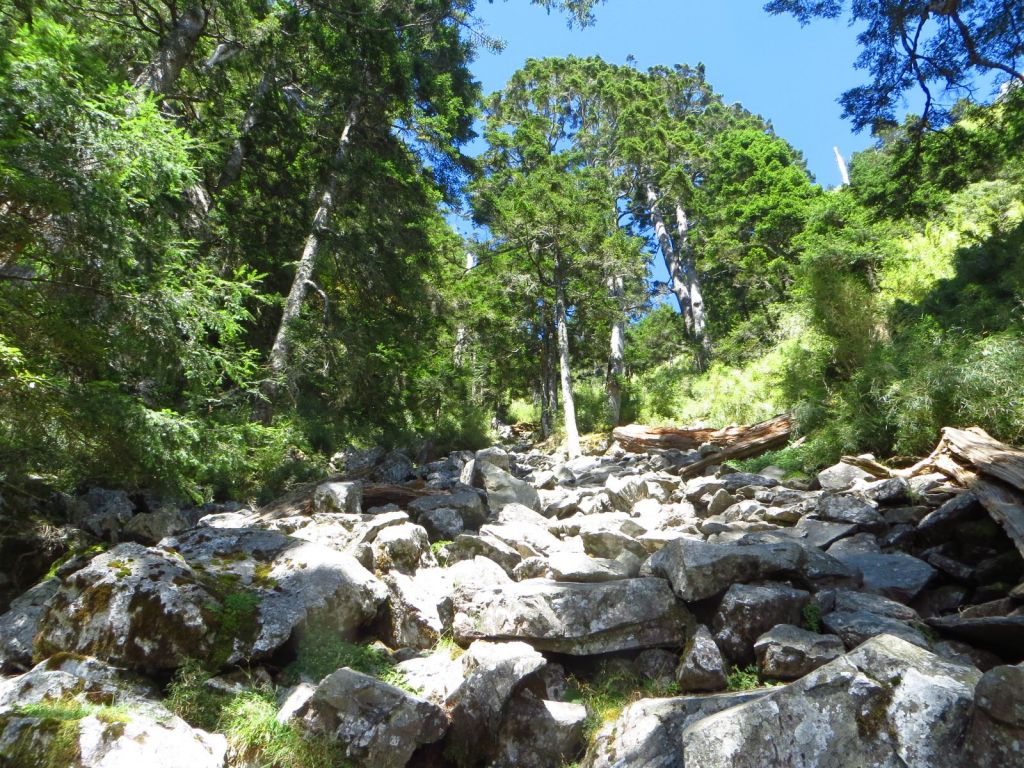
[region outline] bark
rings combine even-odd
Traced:
[[[609,420],[612,427],[618,425],[621,414],[621,380],[624,373],[625,323],[625,314],[623,309],[624,295],[624,282],[622,276],[614,276],[609,279],[609,290],[616,303],[617,311],[611,331],[610,352],[608,369],[607,390]]]
[[[670,287],[679,304],[679,308],[687,322],[687,327],[689,332],[691,319],[690,308],[691,299],[687,282],[680,262],[665,224],[664,218],[658,206],[658,195],[653,185],[648,183],[646,187],[647,202],[655,227],[655,233],[663,256],[670,280]]]
[[[293,324],[298,317],[312,281],[312,277],[321,245],[322,234],[327,227],[336,199],[340,167],[350,147],[351,131],[358,117],[357,111],[353,108],[346,121],[333,160],[333,165],[320,193],[318,205],[296,271],[284,308],[276,336],[269,357],[269,367],[274,381],[278,380],[287,368],[290,352],[290,335]]]
[[[273,86],[275,81],[274,67],[272,63],[263,75],[239,125],[238,134],[234,141],[217,183],[216,190],[221,191],[236,182],[240,176],[247,149],[246,139],[258,123],[260,107],[263,99]]]
[[[833,148],[838,169],[840,174],[841,182],[840,186],[848,186],[850,182],[847,165],[838,147],[834,146]]]
[[[706,442],[723,448],[741,444],[747,444],[764,439],[783,440],[788,437],[791,429],[791,418],[787,415],[781,415],[751,426],[731,426],[720,429],[693,428],[653,427],[635,424],[613,429],[613,438],[622,444],[627,451],[642,452],[651,449],[666,449],[693,450]]]
[[[541,358],[541,421],[542,435],[544,439],[550,438],[554,431],[554,416],[558,408],[556,373],[555,331],[553,326],[549,325],[544,328]]]
[[[456,332],[456,339],[453,352],[453,362],[458,367],[462,367],[464,360],[466,347],[468,346],[468,330],[465,324],[461,322],[457,325]],[[467,274],[474,268],[475,264],[474,254],[468,250],[465,256],[465,267]]]
[[[208,17],[206,9],[199,4],[189,8],[177,18],[172,29],[162,41],[152,61],[134,81],[134,86],[142,92],[162,97],[173,88],[181,71],[188,62],[205,27]]]
[[[690,301],[690,318],[687,324],[696,345],[696,364],[699,371],[706,371],[710,356],[710,338],[707,334],[705,308],[699,277],[691,251],[688,246],[689,224],[688,217],[682,205],[677,203],[676,208],[677,234],[677,244],[681,257],[689,291]]]
[[[577,426],[573,394],[569,352],[569,344],[567,324],[566,303],[563,287],[560,280],[556,289],[555,318],[557,329],[558,355],[562,394],[562,401],[568,453],[570,458],[578,457],[581,453],[579,435]]]

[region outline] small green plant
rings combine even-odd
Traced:
[[[814,603],[808,603],[802,608],[802,616],[801,627],[811,632],[820,633],[822,625],[822,612],[820,606]]]
[[[76,763],[80,756],[79,741],[79,722],[90,715],[116,730],[129,721],[130,715],[124,706],[95,704],[67,697],[14,707],[13,715],[36,718],[44,722],[51,738],[42,750],[31,736],[32,728],[22,732],[30,737],[16,740],[5,752],[5,756],[12,760],[11,764],[35,768],[63,768]]]
[[[295,660],[284,670],[284,679],[289,682],[297,682],[303,678],[319,681],[341,668],[346,667],[412,692],[404,676],[396,667],[389,653],[379,646],[348,643],[327,627],[314,625],[300,637]]]
[[[256,617],[260,603],[260,595],[247,591],[228,592],[223,598],[219,610],[219,624],[210,661],[212,668],[222,667],[231,658],[236,638],[253,639],[258,627]]]
[[[657,698],[676,695],[679,689],[674,681],[668,685],[611,667],[603,662],[595,674],[585,680],[572,675],[568,677],[567,700],[583,704],[588,714],[584,726],[584,732],[588,743],[592,741],[598,730],[604,725],[616,721],[625,707],[643,698]]]
[[[191,725],[211,732],[217,729],[222,711],[231,698],[228,694],[214,690],[206,684],[210,678],[210,674],[199,660],[188,658],[176,672],[168,688],[168,693],[165,703],[168,708]]]
[[[448,565],[447,551],[447,547],[453,543],[451,540],[440,540],[431,544],[431,550],[440,566],[444,567]]]
[[[440,635],[431,653],[445,653],[453,660],[458,658],[464,653],[464,649],[455,642],[454,638],[450,632],[445,632]]]
[[[118,579],[122,579],[130,576],[132,572],[127,562],[119,559],[109,560],[108,567],[114,570]]]
[[[110,545],[106,543],[100,543],[70,550],[64,555],[53,562],[45,575],[44,579],[48,579],[56,577],[59,569],[71,560],[80,556],[86,556],[91,558],[107,550]]]
[[[263,768],[345,768],[346,763],[337,745],[326,737],[305,735],[293,723],[282,723],[277,718],[278,708],[273,693],[269,691],[249,691],[234,697],[225,707],[221,716],[221,728],[230,745],[243,762]]]
[[[734,666],[727,677],[727,690],[734,692],[752,690],[760,687],[761,683],[756,667],[753,664],[745,667]]]

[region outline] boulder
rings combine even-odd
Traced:
[[[524,693],[513,697],[507,708],[498,736],[497,754],[489,764],[493,768],[559,768],[568,764],[584,750],[584,728],[587,717],[587,711],[583,704],[543,700]]]
[[[841,638],[847,649],[853,649],[869,639],[882,635],[890,635],[923,648],[930,648],[929,642],[921,632],[905,621],[864,611],[835,611],[824,616],[822,622],[825,629]]]
[[[943,634],[968,642],[981,648],[995,652],[1011,660],[1020,659],[1024,646],[1024,615],[1017,615],[968,618],[958,615],[945,616],[929,619],[928,624]]]
[[[458,486],[447,494],[434,494],[423,496],[414,500],[408,504],[408,509],[411,514],[417,517],[417,521],[426,526],[421,519],[428,513],[439,508],[454,510],[458,513],[465,528],[476,529],[486,521],[487,513],[484,503],[477,490],[468,486]]]
[[[396,484],[401,483],[411,478],[414,472],[413,462],[405,455],[398,451],[388,453],[372,472],[372,477],[375,482],[386,484]]]
[[[332,481],[323,483],[314,490],[313,497],[313,511],[318,512],[336,512],[348,514],[361,514],[362,508],[363,484],[357,481],[351,482]]]
[[[573,583],[534,579],[502,587],[456,591],[454,632],[457,642],[467,642],[477,639],[522,639],[537,649],[573,655],[586,655],[652,647],[677,647],[685,645],[692,621],[688,613],[679,605],[666,582],[655,578],[638,578],[599,583]]]
[[[810,545],[823,549],[838,541],[854,534],[857,530],[857,526],[853,524],[822,521],[809,517],[802,517],[794,527],[784,532]]]
[[[418,747],[438,741],[444,736],[447,726],[445,711],[435,704],[369,676],[345,667],[322,679],[307,701],[295,711],[294,718],[310,733],[325,736],[336,742],[346,758],[368,768],[396,768],[405,765]]]
[[[859,481],[864,481],[873,479],[869,473],[855,466],[841,462],[819,472],[817,476],[818,483],[823,490],[836,492],[848,490]]]
[[[164,538],[182,533],[195,525],[199,519],[199,510],[184,510],[172,505],[166,505],[154,511],[136,514],[124,525],[122,532],[124,538],[136,541],[148,545],[154,545]]]
[[[864,590],[885,596],[901,602],[911,602],[928,586],[936,575],[936,570],[921,559],[902,553],[886,554],[870,553],[841,553],[835,556],[841,563],[862,573]]]
[[[847,494],[823,494],[818,500],[815,515],[821,519],[831,522],[853,524],[864,530],[871,531],[881,530],[885,525],[885,520],[877,509],[856,496]]]
[[[683,654],[675,671],[675,678],[681,691],[688,692],[719,691],[725,689],[727,681],[724,659],[710,632],[706,626],[700,624],[693,636],[692,641]]]
[[[909,483],[906,479],[899,477],[894,477],[860,485],[858,490],[864,497],[880,505],[893,505],[903,503],[909,500],[911,492]]]
[[[965,752],[967,759],[964,764],[978,766],[1009,766],[1019,764],[1024,750],[1024,665],[999,666],[989,670],[980,679],[975,689],[975,712],[971,722]]]
[[[752,663],[754,659],[754,643],[757,638],[773,627],[780,624],[798,624],[804,607],[811,597],[808,592],[777,583],[769,583],[759,585],[735,584],[726,592],[713,619],[712,628],[715,633],[715,642],[729,660],[735,664],[744,665]]]
[[[417,521],[426,531],[431,542],[446,541],[451,541],[464,531],[464,519],[456,509],[445,507],[437,507],[420,514]]]
[[[478,465],[489,508],[495,515],[506,504],[518,503],[540,513],[541,507],[538,492],[532,485],[515,477],[492,463],[485,462]]]
[[[845,653],[843,641],[834,635],[824,635],[809,631],[790,624],[780,624],[755,640],[754,647],[758,670],[762,676],[782,680],[795,680],[832,661]]]
[[[77,526],[98,537],[110,541],[117,541],[123,528],[135,514],[135,508],[127,493],[121,490],[110,490],[92,487],[86,494],[75,501],[71,507],[71,518]]]
[[[762,690],[704,696],[689,696],[670,698],[643,699],[626,707],[615,721],[603,725],[595,736],[583,762],[584,768],[680,768],[683,764],[681,735],[688,726],[718,712],[758,699],[768,692]]]
[[[0,673],[8,674],[26,670],[31,666],[33,653],[33,643],[48,601],[56,595],[61,581],[56,578],[49,578],[39,583],[17,598],[13,600],[8,611],[0,617]]]
[[[23,674],[0,681],[0,711],[39,703],[73,699],[100,704],[127,703],[144,706],[159,698],[157,688],[142,678],[126,670],[111,666],[95,658],[62,653],[41,662]]]
[[[627,565],[615,559],[594,558],[582,553],[568,552],[556,552],[544,561],[543,573],[547,578],[558,581],[594,583],[635,577],[636,573]]]
[[[793,768],[860,766],[927,766],[937,768],[964,766],[961,748],[970,719],[974,689],[981,675],[975,668],[946,661],[929,652],[892,636],[882,635],[800,679],[755,701],[720,712],[693,724],[681,736],[685,764],[707,768],[760,768],[767,765],[784,765]]]
[[[426,530],[421,526],[409,523],[386,527],[378,533],[371,544],[374,565],[377,571],[396,571],[407,574],[412,574],[418,569],[437,565]]]
[[[496,537],[485,534],[477,535],[461,534],[446,548],[448,563],[452,563],[477,557],[485,557],[496,563],[512,578],[515,568],[523,559],[522,555],[515,549]]]
[[[463,681],[446,699],[446,708],[450,714],[451,726],[446,742],[445,754],[459,766],[475,766],[494,754],[498,740],[498,734],[509,700],[526,678],[542,669],[547,663],[542,655],[523,642],[508,642],[498,643],[475,641],[461,658]]]

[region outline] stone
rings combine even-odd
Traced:
[[[425,569],[412,576],[396,571],[383,575],[383,580],[392,594],[386,605],[386,640],[389,646],[428,649],[433,647],[451,623],[450,600],[446,618],[442,616],[449,586],[443,578],[437,575],[437,569]]]
[[[740,489],[746,487],[763,488],[773,488],[779,484],[777,480],[757,474],[741,472],[734,472],[720,477],[719,480],[724,488],[731,493],[734,493]]]
[[[420,568],[435,567],[437,563],[430,546],[429,538],[425,529],[421,526],[410,523],[403,523],[398,525],[386,527],[377,534],[371,545],[375,567],[379,571],[385,572],[394,570],[410,575]]]
[[[854,534],[857,530],[857,526],[853,524],[822,521],[809,517],[802,517],[793,528],[785,532],[790,535],[813,546],[824,549],[838,541]]]
[[[777,583],[755,585],[735,584],[728,589],[715,614],[712,623],[716,643],[726,657],[735,664],[744,665],[752,663],[754,659],[754,643],[757,638],[773,627],[780,624],[796,624],[800,622],[804,606],[808,604],[811,596],[808,592]]]
[[[455,597],[454,636],[459,643],[480,639],[514,639],[526,641],[536,649],[574,655],[587,655],[653,647],[677,647],[685,644],[692,618],[676,601],[667,583],[661,579],[639,578],[591,584],[533,579],[502,587],[457,591]]]
[[[528,695],[516,695],[509,704],[498,734],[497,754],[490,764],[491,768],[559,768],[568,764],[584,750],[584,728],[587,718],[587,709],[582,704],[538,699]]]
[[[966,759],[963,765],[986,766],[1010,766],[1019,764],[1024,750],[1024,665],[1011,666],[999,666],[985,672],[975,688],[975,712],[972,718],[965,748]]]
[[[737,502],[737,498],[723,488],[720,488],[712,495],[707,504],[707,516],[719,515],[731,506]]]
[[[537,490],[527,482],[514,477],[506,471],[491,463],[478,463],[483,486],[487,496],[487,502],[491,512],[496,514],[505,504],[518,503],[540,513],[541,508],[539,496]]]
[[[690,644],[682,656],[675,672],[675,678],[682,692],[720,691],[725,689],[727,681],[724,659],[707,626],[699,625]]]
[[[426,531],[431,542],[444,541],[451,541],[464,531],[464,520],[456,509],[445,507],[437,507],[421,514],[418,518],[418,522]]]
[[[959,615],[951,615],[928,619],[926,623],[943,634],[968,642],[981,648],[989,650],[1012,660],[1020,659],[1024,645],[1024,615],[966,618]]]
[[[867,533],[859,533],[839,540],[827,548],[827,553],[834,556],[841,554],[876,554],[881,552],[881,548],[877,539],[873,534]]]
[[[912,602],[929,585],[936,575],[935,569],[921,560],[905,553],[883,554],[840,553],[836,557],[841,563],[862,573],[864,590],[885,596],[904,603]]]
[[[893,505],[903,503],[909,500],[911,492],[909,483],[905,478],[895,477],[859,485],[858,490],[865,498],[880,505]]]
[[[323,483],[314,490],[313,497],[313,511],[318,512],[337,512],[347,514],[360,514],[362,510],[362,504],[363,486],[361,482],[343,482],[335,481]]]
[[[544,561],[543,573],[547,578],[557,581],[595,583],[635,577],[634,569],[618,560],[592,557],[585,554],[570,552],[555,552]]]
[[[854,611],[840,611],[829,612],[821,621],[825,629],[841,638],[847,649],[853,649],[870,639],[882,635],[896,636],[905,641],[924,648],[929,648],[930,644],[923,634],[906,622],[892,617],[882,616],[862,610]]]
[[[353,480],[367,477],[384,458],[386,451],[380,447],[375,447],[368,449],[359,449],[349,446],[331,456],[330,466],[334,471],[342,475],[345,480]]]
[[[931,512],[930,508],[926,506],[899,506],[886,508],[881,511],[886,522],[891,525],[909,524],[916,526]]]
[[[819,472],[817,478],[820,487],[827,491],[838,492],[847,490],[854,486],[858,481],[864,481],[873,479],[869,473],[852,465],[840,462],[840,463]]]
[[[927,766],[931,768],[958,768],[964,765],[961,747],[970,720],[974,690],[981,674],[973,667],[950,663],[929,652],[891,636],[882,635],[791,684],[758,699],[699,720],[682,732],[681,741],[685,764],[707,768],[760,768],[771,764],[795,768],[839,768],[847,766]]]
[[[33,642],[36,635],[48,601],[56,595],[61,581],[56,578],[48,578],[36,585],[12,601],[8,611],[0,617],[0,673],[8,674],[28,670],[32,663]]]
[[[139,704],[158,699],[158,690],[143,678],[123,669],[111,666],[95,658],[62,653],[41,662],[23,674],[0,681],[0,711],[27,705],[72,698],[100,704],[128,703]]]
[[[816,511],[816,516],[825,521],[854,524],[867,531],[878,531],[885,527],[885,521],[881,514],[872,506],[855,496],[847,494],[824,494],[818,500]]]
[[[609,496],[615,509],[628,513],[636,503],[650,496],[646,484],[645,479],[641,476],[631,474],[618,476],[614,475],[609,476],[605,483],[605,489]]]
[[[438,741],[447,730],[447,719],[443,708],[424,699],[346,667],[338,670],[322,680],[305,704],[297,709],[294,716],[306,731],[329,738],[337,744],[346,758],[369,768],[392,768],[405,765],[418,747]]]
[[[459,514],[463,527],[470,529],[477,529],[487,520],[487,509],[477,490],[468,486],[457,486],[446,494],[432,494],[420,497],[409,503],[407,508],[420,524],[428,528],[422,519],[427,513],[440,508],[454,510]]]
[[[476,451],[474,458],[478,465],[485,463],[495,466],[507,472],[511,471],[510,457],[507,451],[497,446],[487,448]]]
[[[890,618],[905,622],[920,622],[920,617],[914,609],[888,598],[875,594],[850,590],[835,590],[834,595],[834,610],[839,611],[855,612],[862,611],[874,614],[877,616]]]
[[[601,727],[596,734],[583,762],[584,768],[681,768],[683,761],[681,735],[688,726],[718,712],[758,699],[766,694],[765,690],[702,696],[688,696],[669,698],[645,698],[627,706],[616,720]]]
[[[373,480],[379,483],[390,484],[396,484],[401,483],[411,478],[414,472],[414,466],[412,461],[400,451],[393,451],[384,457],[380,464],[373,470],[372,475]]]
[[[98,537],[110,541],[117,541],[123,528],[135,514],[135,508],[126,491],[92,488],[72,505],[72,520],[77,526]]]
[[[445,705],[450,714],[451,726],[446,742],[446,754],[458,764],[473,765],[479,763],[481,757],[492,755],[497,747],[498,734],[509,700],[526,678],[542,669],[547,664],[543,656],[524,642],[504,642],[498,643],[478,641],[472,643],[461,658],[463,681],[447,698]]]
[[[845,651],[844,644],[840,637],[815,633],[790,624],[780,624],[759,637],[753,644],[758,670],[762,676],[782,680],[795,680],[842,655]]]
[[[136,541],[148,545],[154,545],[164,538],[182,533],[195,525],[198,521],[198,510],[185,511],[174,506],[163,506],[155,511],[137,514],[132,517],[124,526],[122,532],[124,538]]]
[[[662,649],[649,649],[639,653],[634,662],[635,670],[643,677],[663,685],[667,686],[675,681],[675,673],[680,661],[678,654]]]
[[[614,559],[624,552],[631,553],[640,558],[646,558],[647,552],[643,544],[636,539],[623,533],[607,530],[601,531],[582,531],[580,535],[583,542],[584,551],[593,557],[610,559]]]
[[[523,559],[519,552],[498,538],[484,534],[479,535],[461,534],[447,548],[447,556],[449,564],[477,557],[485,557],[496,563],[512,578],[515,568]]]
[[[518,552],[521,557],[546,556],[552,553],[563,549],[563,542],[549,532],[548,528],[527,524],[514,523],[512,524],[487,524],[481,527],[480,534],[502,541],[508,546]]]
[[[940,542],[946,540],[953,534],[961,523],[984,514],[984,510],[973,491],[966,491],[955,496],[927,515],[918,523],[917,529],[923,540],[933,542]]]

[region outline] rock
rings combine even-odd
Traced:
[[[474,458],[478,465],[486,463],[499,468],[507,472],[511,472],[510,458],[508,452],[498,446],[494,446],[477,451]]]
[[[856,496],[845,494],[824,494],[818,500],[816,512],[817,517],[827,521],[854,524],[867,531],[877,531],[884,528],[885,522],[881,514],[873,507]]]
[[[463,526],[470,529],[477,529],[487,520],[487,513],[484,503],[476,489],[467,486],[455,487],[449,494],[434,494],[423,496],[414,500],[408,504],[408,509],[411,514],[417,517],[417,521],[429,529],[422,519],[427,513],[440,508],[456,511],[459,515]]]
[[[442,541],[451,541],[464,531],[464,520],[458,511],[452,508],[444,507],[437,507],[421,514],[418,518],[418,522],[426,531],[431,542]]]
[[[876,554],[881,552],[881,548],[877,539],[873,534],[867,533],[861,533],[841,539],[828,547],[827,553],[837,557],[841,554]]]
[[[920,621],[920,617],[915,610],[903,604],[879,595],[851,590],[835,590],[834,595],[834,610],[852,612],[864,611],[882,617],[892,618],[904,622],[915,622]]]
[[[604,530],[602,531],[584,531],[580,534],[585,552],[593,557],[610,559],[614,560],[625,552],[630,553],[639,558],[646,558],[647,552],[643,544],[633,537],[614,531]]]
[[[455,597],[454,635],[457,641],[468,642],[477,639],[523,639],[537,649],[573,655],[586,655],[652,647],[671,647],[685,644],[691,620],[687,612],[679,606],[667,584],[662,579],[640,578],[593,584],[561,582],[533,579],[504,587],[458,592]]]
[[[974,493],[969,490],[954,497],[926,516],[919,522],[917,528],[918,532],[925,541],[938,542],[943,541],[953,534],[961,523],[984,514],[984,510]]]
[[[320,485],[315,489],[313,496],[313,510],[320,513],[329,512],[336,512],[348,514],[361,514],[362,508],[363,484],[358,482],[327,482]]]
[[[854,534],[858,527],[853,524],[822,521],[809,517],[802,517],[794,527],[785,532],[795,538],[813,546],[824,549],[836,542]]]
[[[526,695],[517,695],[510,702],[498,735],[497,755],[489,765],[493,768],[559,768],[566,765],[584,750],[584,728],[587,717],[586,706],[574,703],[542,700]]]
[[[504,505],[514,503],[521,504],[539,513],[541,509],[539,496],[535,488],[524,481],[517,479],[507,472],[491,463],[480,463],[479,469],[486,494],[488,505],[492,513],[497,513]]]
[[[97,556],[88,565],[65,579],[44,610],[35,644],[35,658],[42,659],[59,652],[70,652],[95,656],[111,663],[153,672],[177,668],[188,658],[207,658],[213,655],[222,603],[214,593],[201,583],[196,572],[187,564],[165,552],[127,542]]]
[[[632,568],[614,559],[594,558],[585,554],[570,552],[556,552],[544,561],[543,573],[546,577],[555,581],[595,583],[635,577],[637,575]]]
[[[1011,660],[1020,659],[1024,647],[1024,615],[1016,615],[992,617],[964,618],[958,615],[952,615],[928,619],[927,623],[942,633],[994,652]]]
[[[250,594],[255,596],[254,637],[250,640],[236,635],[227,664],[246,657],[261,658],[270,654],[290,639],[294,631],[304,631],[313,627],[351,639],[359,628],[376,617],[378,608],[388,597],[388,588],[348,554],[274,532],[255,529],[221,529],[199,528],[163,542],[161,546],[204,574],[204,579],[213,579],[230,594]]]
[[[778,624],[796,624],[800,622],[803,608],[810,599],[810,593],[781,584],[769,583],[760,585],[735,584],[728,589],[713,619],[712,628],[715,633],[715,642],[729,660],[736,664],[745,665],[754,661],[754,642],[761,635]]]
[[[611,500],[614,508],[628,513],[636,503],[648,497],[649,495],[645,480],[641,475],[610,475],[605,482],[605,489]]]
[[[731,506],[737,502],[737,498],[723,488],[719,488],[710,498],[707,503],[707,516],[714,516],[722,513]]]
[[[790,624],[781,624],[762,635],[754,642],[754,649],[759,673],[763,676],[783,680],[795,680],[842,655],[845,651],[843,640],[833,635],[824,635],[809,631]]]
[[[486,534],[478,535],[463,534],[458,536],[452,544],[447,546],[447,557],[450,564],[456,562],[477,557],[485,557],[496,563],[512,578],[515,568],[523,559],[519,552],[498,538]]]
[[[858,467],[840,462],[840,463],[819,472],[817,476],[818,482],[823,490],[837,492],[848,490],[858,482],[873,479],[871,475]]]
[[[450,601],[447,594],[449,586],[444,578],[438,576],[436,569],[426,569],[411,577],[396,570],[383,576],[383,580],[391,592],[386,608],[386,621],[387,631],[385,639],[389,646],[428,649],[433,647],[451,623]],[[447,623],[442,615],[442,607],[448,600]]]
[[[735,472],[721,476],[719,480],[724,488],[731,493],[734,493],[740,489],[745,487],[766,488],[773,488],[779,484],[777,480],[757,474],[741,472]]]
[[[640,653],[634,661],[634,665],[638,673],[645,678],[666,686],[672,684],[675,680],[675,673],[680,661],[679,655],[662,649],[648,649]]]
[[[72,519],[77,526],[102,539],[110,541],[117,541],[123,528],[135,514],[135,508],[126,491],[92,488],[72,506]]]
[[[411,478],[414,472],[414,466],[412,461],[400,451],[393,451],[386,455],[379,465],[373,470],[372,477],[377,483],[392,484],[401,483]]]
[[[840,553],[835,557],[845,565],[862,573],[864,590],[885,596],[901,602],[911,602],[925,589],[936,575],[936,570],[920,559],[903,553],[887,554],[860,554]]]
[[[727,682],[724,659],[707,626],[699,625],[690,644],[680,660],[675,672],[675,677],[681,691],[688,692],[721,691],[725,689]]]
[[[364,478],[370,475],[374,468],[384,459],[385,451],[381,446],[368,449],[359,449],[349,446],[333,455],[330,460],[330,466],[336,472],[342,475],[344,479],[349,480]]]
[[[447,721],[444,710],[431,702],[346,667],[324,678],[304,706],[299,707],[294,715],[308,732],[326,736],[337,744],[346,758],[368,768],[394,768],[405,765],[418,747],[438,741],[446,733]]]
[[[906,479],[899,477],[894,477],[860,485],[858,490],[864,497],[880,505],[893,505],[905,502],[910,499],[910,485]]]
[[[497,744],[498,732],[509,700],[526,678],[542,669],[547,663],[542,655],[523,642],[496,643],[475,641],[461,658],[464,681],[447,699],[446,706],[451,718],[451,728],[446,741],[446,755],[460,766],[476,765],[493,754]]]
[[[0,673],[8,674],[26,670],[31,666],[33,653],[33,643],[48,601],[56,594],[61,581],[56,578],[49,578],[36,585],[12,602],[8,611],[0,617]]]
[[[122,532],[124,537],[147,545],[154,545],[164,538],[182,533],[198,523],[198,510],[185,511],[174,506],[165,506],[153,512],[140,513],[134,516],[124,525]]]
[[[627,706],[616,720],[601,727],[595,736],[583,762],[584,768],[681,768],[683,761],[681,735],[688,726],[718,712],[758,699],[768,692],[762,690],[704,696],[688,696],[671,698],[643,699]]]
[[[0,711],[21,706],[76,698],[98,704],[131,703],[135,705],[157,699],[159,695],[155,687],[140,677],[125,670],[111,666],[95,658],[62,653],[45,660],[21,675],[0,681]]]
[[[518,552],[521,557],[533,557],[539,555],[545,556],[557,551],[564,549],[563,542],[549,532],[547,528],[527,524],[516,523],[512,524],[487,524],[481,527],[480,532],[482,536],[487,536],[501,541]]]
[[[908,623],[891,617],[881,616],[865,611],[835,611],[824,616],[822,622],[825,629],[841,638],[847,649],[853,649],[871,638],[883,635],[894,636],[923,648],[930,648],[930,644],[923,634]]]
[[[1024,748],[1024,665],[1011,666],[999,666],[989,670],[980,679],[975,689],[975,712],[971,722],[965,751],[967,758],[964,765],[989,766],[1009,766],[1019,764]]]
[[[892,507],[882,510],[883,517],[888,524],[893,525],[908,524],[917,526],[924,517],[931,511],[929,507],[923,506],[902,506],[898,507]]]
[[[795,768],[856,766],[927,766],[931,768],[952,768],[964,765],[960,749],[970,718],[974,688],[981,674],[972,667],[953,664],[897,638],[883,635],[813,672],[798,681],[754,701],[702,719],[685,730],[681,737],[685,764],[707,768],[757,768],[768,765],[783,765]]]
[[[386,527],[378,533],[371,544],[376,570],[385,572],[394,570],[407,574],[415,573],[416,569],[436,566],[437,562],[432,552],[426,530],[421,526],[408,523]]]

